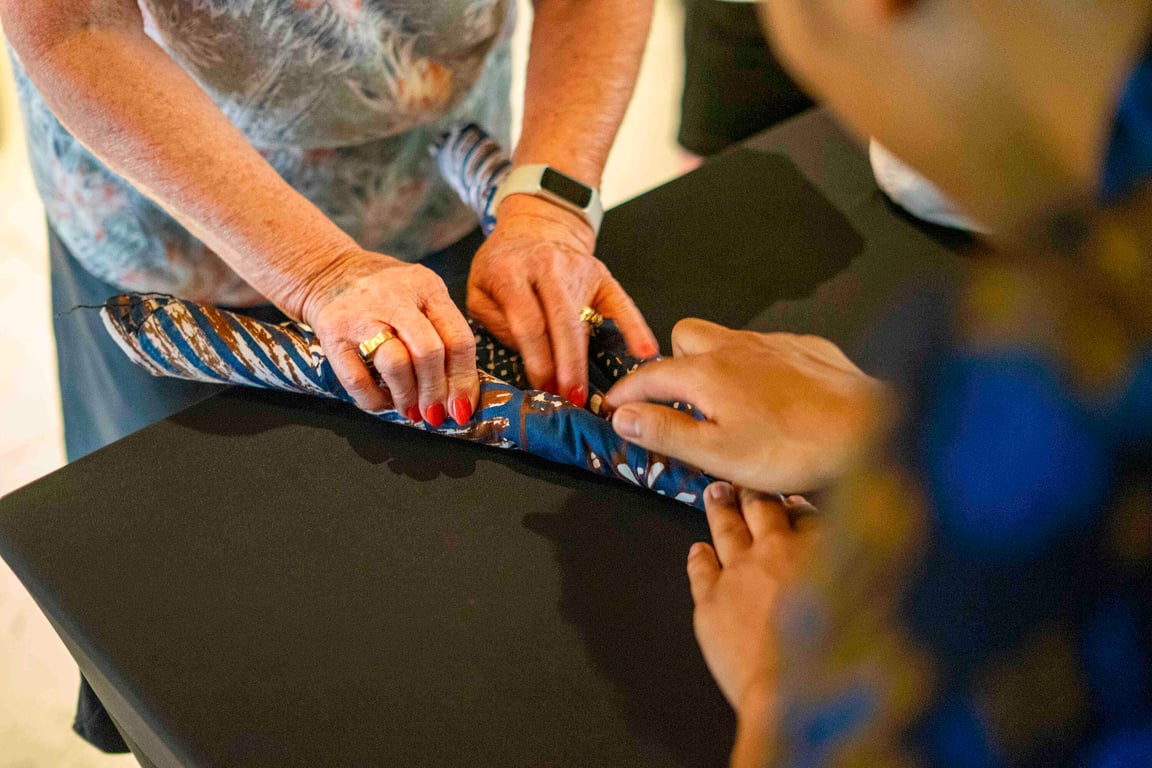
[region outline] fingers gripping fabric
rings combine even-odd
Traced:
[[[479,409],[469,423],[461,426],[450,421],[438,428],[410,421],[396,410],[375,414],[381,420],[497,447],[524,451],[562,464],[617,478],[702,509],[703,491],[713,478],[686,464],[632,445],[617,436],[602,410],[603,394],[614,382],[646,361],[629,356],[622,336],[610,320],[592,331],[589,348],[590,394],[587,411],[560,397],[530,388],[521,357],[473,322],[481,387]],[[284,390],[353,402],[336,376],[313,331],[298,323],[268,324],[243,315],[165,295],[124,294],[110,300],[101,313],[107,329],[128,357],[154,375]],[[480,218],[486,234],[496,225],[490,202],[511,165],[505,150],[476,125],[460,126],[444,135],[433,150],[443,177]]]
[[[314,333],[297,323],[268,324],[242,315],[162,295],[125,294],[110,300],[102,311],[105,326],[130,359],[155,375],[267,388],[353,401],[337,378]],[[379,419],[496,447],[521,450],[566,465],[579,467],[603,476],[621,479],[702,509],[702,492],[712,479],[693,467],[627,443],[618,437],[600,411],[602,392],[594,390],[588,410],[576,407],[563,398],[541,391],[521,389],[526,383],[521,358],[475,325],[481,391],[478,411],[470,422],[460,426],[449,420],[439,428],[409,421],[396,410],[375,414]],[[598,377],[611,381],[634,369],[641,362],[612,352],[620,346],[619,332],[608,322],[593,335],[591,362]]]

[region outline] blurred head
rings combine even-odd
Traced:
[[[770,37],[779,55],[811,92],[834,109],[855,131],[873,136],[944,189],[966,212],[1003,233],[1028,225],[1041,211],[1095,197],[1116,107],[1129,73],[1145,48],[1152,30],[1152,4],[1142,0],[763,0],[761,7]]]

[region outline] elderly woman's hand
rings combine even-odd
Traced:
[[[469,420],[476,407],[479,393],[473,333],[439,277],[423,266],[410,264],[376,253],[354,250],[331,262],[321,274],[309,279],[301,317],[315,330],[337,376],[362,409],[374,412],[394,407],[414,421],[422,419],[437,427],[449,416],[461,424]],[[380,380],[376,379],[360,357],[359,345],[383,330],[387,339],[376,350],[372,358]]]
[[[523,195],[513,195],[502,202],[497,227],[473,260],[468,287],[468,312],[507,345],[520,350],[531,385],[564,396],[577,405],[583,405],[587,397],[589,333],[579,316],[586,305],[615,321],[633,354],[647,358],[659,352],[657,342],[634,303],[594,254],[593,230],[578,216],[546,201]]]
[[[613,424],[619,435],[644,447],[676,457],[745,486],[766,491],[803,491],[815,489],[835,479],[863,446],[880,419],[884,391],[882,385],[859,370],[835,344],[822,338],[781,333],[765,334],[734,331],[700,320],[683,320],[673,332],[674,358],[652,362],[617,383],[605,398],[614,411]],[[692,402],[706,417],[705,421],[651,402]]]

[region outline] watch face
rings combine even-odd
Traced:
[[[585,185],[549,167],[543,171],[540,181],[541,189],[554,194],[581,209],[587,208],[592,199],[592,190]]]

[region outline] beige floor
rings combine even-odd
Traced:
[[[57,468],[63,460],[49,308],[45,236],[42,215],[26,164],[6,59],[0,52],[0,367],[0,496]],[[82,744],[68,729],[78,676],[75,666],[42,615],[7,567],[0,563],[0,768],[71,768],[133,765],[130,757],[107,757]],[[674,144],[682,61],[679,45],[681,18],[678,0],[657,0],[658,11],[638,90],[606,171],[602,193],[609,205],[627,199],[676,175],[680,163]],[[524,34],[518,41],[519,61],[524,61]]]

